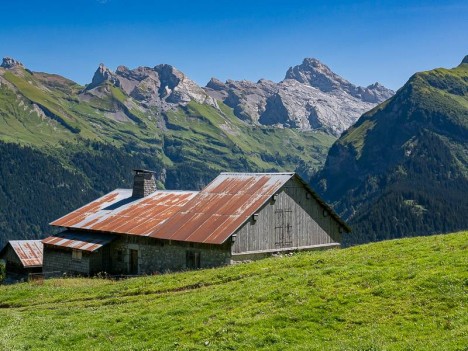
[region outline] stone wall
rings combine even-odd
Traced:
[[[230,264],[231,260],[230,244],[218,245],[199,244],[161,240],[151,238],[125,235],[111,243],[111,259],[112,273],[117,274],[129,274],[130,262],[130,250],[137,250],[138,254],[138,274],[145,274],[162,273],[170,271],[177,271],[189,269],[187,266],[187,251],[198,253],[200,258],[200,268],[210,268]]]
[[[44,246],[43,267],[43,272],[48,273],[57,272],[75,275],[91,275],[100,271],[101,271],[102,260],[99,252],[90,253],[83,251],[81,260],[74,260],[72,257],[72,250],[66,250],[53,248],[48,246]]]
[[[163,240],[127,235],[122,235],[108,246],[102,248],[92,253],[83,252],[81,261],[72,259],[72,250],[55,248],[48,246],[44,246],[43,272],[47,273],[56,272],[78,275],[92,275],[101,272],[106,272],[112,274],[130,274],[130,250],[136,250],[138,259],[138,274],[151,274],[190,269],[187,265],[187,252],[198,253],[199,261],[199,268],[210,268],[230,264],[231,260],[230,244],[220,245],[196,244]],[[107,254],[103,256],[103,250],[108,250]]]

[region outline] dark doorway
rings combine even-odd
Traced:
[[[102,266],[101,271],[105,272],[109,272],[111,267],[110,261],[111,259],[110,251],[110,247],[108,246],[104,246],[102,249]]]
[[[129,272],[131,275],[137,275],[139,270],[138,267],[138,250],[134,250],[130,249],[130,259],[129,263],[130,267]]]
[[[199,252],[187,251],[186,256],[186,265],[187,269],[195,269],[200,268],[200,254]]]

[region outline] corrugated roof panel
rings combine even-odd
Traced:
[[[240,227],[243,223],[275,194],[287,181],[293,177],[295,173],[222,173],[205,188],[195,196],[173,216],[154,230],[149,236],[162,239],[221,244]]]
[[[52,225],[65,227],[75,229],[84,229],[96,231],[146,236],[150,234],[159,225],[172,216],[183,206],[198,193],[190,191],[157,191],[143,198],[132,198],[132,189],[118,189],[51,223]]]
[[[58,226],[67,227],[77,226],[78,227],[83,226],[94,219],[93,215],[102,211],[109,206],[116,203],[121,200],[132,195],[127,189],[117,189],[112,192],[62,217],[55,221],[49,224]]]
[[[58,234],[49,237],[41,241],[43,244],[52,246],[68,248],[91,252],[95,251],[103,246],[108,244],[113,241],[116,237],[115,235],[99,233],[73,232],[69,231],[65,231]]]
[[[43,246],[41,240],[20,240],[16,241],[9,241],[9,243],[21,261],[25,268],[40,267],[42,266],[43,258]]]
[[[187,239],[190,241],[194,240],[196,238],[204,238],[206,235],[206,233],[212,233],[212,237],[214,235],[215,231],[222,227],[225,222],[229,221],[230,218],[228,216],[224,216],[213,214],[203,223],[196,229],[193,232]]]

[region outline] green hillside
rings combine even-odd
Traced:
[[[117,281],[98,279],[49,279],[42,285],[27,283],[0,287],[0,349],[7,350],[305,350],[467,350],[468,340],[468,255],[468,231],[449,235],[404,239],[364,245],[340,250],[303,253],[221,268]]]
[[[355,125],[342,134],[330,150],[325,166],[313,180],[319,185],[318,190],[352,226],[354,234],[346,244],[352,244],[398,237],[456,231],[468,228],[468,149],[468,58],[459,65],[452,69],[439,69],[415,74],[393,97],[362,116]]]
[[[158,172],[159,186],[171,189],[200,189],[222,171],[297,171],[306,176],[322,166],[329,148],[336,138],[325,133],[249,125],[237,118],[231,109],[219,101],[218,108],[193,101],[164,111],[134,99],[117,86],[105,81],[91,90],[60,76],[30,71],[19,65],[12,68],[0,68],[0,229],[0,247],[9,239],[40,238],[49,234],[50,229],[47,223],[115,188],[131,186],[131,170],[135,168],[148,168]]]

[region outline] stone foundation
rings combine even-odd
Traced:
[[[187,252],[198,253],[199,257],[200,268],[210,268],[230,264],[231,257],[229,244],[219,245],[195,244],[155,239],[151,238],[132,236],[123,236],[111,244],[111,257],[113,274],[128,274],[130,269],[130,250],[138,250],[138,274],[145,274],[164,273],[170,271],[177,271],[190,269],[187,264]]]

